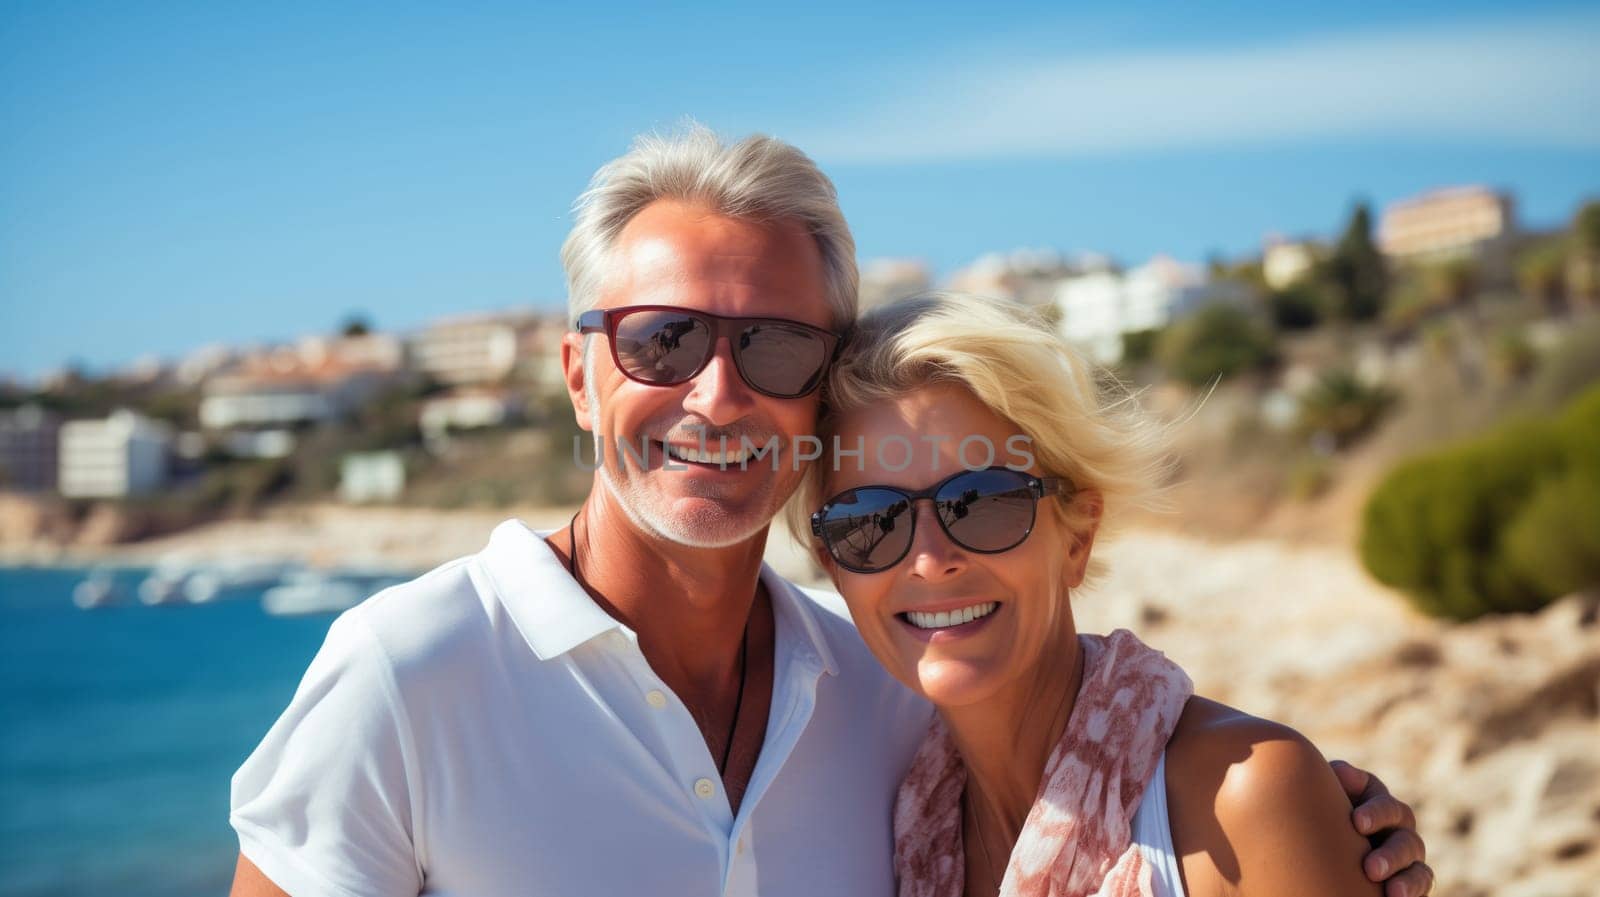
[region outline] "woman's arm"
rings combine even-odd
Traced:
[[[1191,700],[1168,747],[1167,783],[1170,825],[1189,897],[1278,897],[1287,893],[1309,897],[1349,897],[1382,894],[1380,886],[1369,881],[1361,864],[1370,847],[1350,823],[1350,803],[1333,771],[1315,747],[1295,730],[1198,697]]]

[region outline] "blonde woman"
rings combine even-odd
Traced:
[[[932,702],[939,712],[900,791],[895,814],[896,870],[902,897],[1121,895],[1261,897],[1380,894],[1362,867],[1368,844],[1350,823],[1351,806],[1333,771],[1312,744],[1293,730],[1195,695],[1183,671],[1123,630],[1108,636],[1080,635],[1074,624],[1070,595],[1089,575],[1096,538],[1128,508],[1147,502],[1161,468],[1161,434],[1128,402],[1108,402],[1088,366],[1018,305],[938,293],[882,308],[864,318],[831,375],[819,436],[840,453],[812,469],[789,513],[796,532],[812,532],[814,552],[845,599],[864,642],[896,678]],[[1425,892],[1431,873],[1422,865],[1392,880],[1390,894]]]

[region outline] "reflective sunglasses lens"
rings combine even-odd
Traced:
[[[735,353],[741,373],[751,386],[761,391],[779,396],[794,397],[809,393],[820,381],[828,360],[828,343],[820,334],[804,328],[772,322],[757,324],[746,328],[740,335]]]
[[[1034,522],[1036,500],[1024,475],[1009,469],[971,471],[957,476],[942,486],[935,498],[937,511],[950,536],[966,548],[981,552],[999,552],[1015,547],[1027,536]]]
[[[822,522],[822,538],[836,560],[843,565],[856,570],[873,572],[891,567],[903,556],[910,544],[914,525],[911,503],[901,494],[886,489],[864,488],[849,491],[830,503]]]
[[[669,384],[681,382],[689,378],[706,359],[711,342],[709,329],[700,319],[677,312],[651,310],[627,313],[617,323],[612,343],[617,358],[625,373],[637,379],[652,383]]]

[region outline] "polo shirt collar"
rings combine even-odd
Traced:
[[[485,549],[479,555],[482,569],[488,574],[502,604],[536,655],[542,660],[551,660],[609,631],[616,630],[632,637],[632,632],[596,604],[545,542],[542,533],[534,531],[519,519],[509,519],[496,526]]]
[[[501,601],[532,650],[542,660],[552,660],[601,635],[616,630],[636,642],[636,634],[598,606],[544,541],[544,535],[515,518],[497,525],[479,559]],[[794,586],[763,561],[760,574],[772,598],[776,621],[795,630],[797,649],[810,654],[829,675],[838,675],[838,665],[817,614],[824,612]]]

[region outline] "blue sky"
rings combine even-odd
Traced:
[[[352,311],[399,330],[456,311],[563,302],[558,252],[572,202],[596,166],[625,149],[631,136],[694,116],[726,133],[773,132],[814,154],[836,181],[862,257],[920,256],[945,273],[984,252],[1024,246],[1100,250],[1133,262],[1160,251],[1188,259],[1253,251],[1267,232],[1331,233],[1358,196],[1379,204],[1437,185],[1480,181],[1515,190],[1525,224],[1556,226],[1600,186],[1600,11],[1591,4],[1348,3],[1299,12],[1284,4],[1120,4],[1114,11],[1063,4],[815,4],[779,18],[739,3],[666,10],[644,4],[550,12],[525,3],[160,4],[5,4],[0,27],[0,371],[29,377],[73,360],[101,370],[149,353],[175,356],[206,343],[267,341],[330,328]]]

